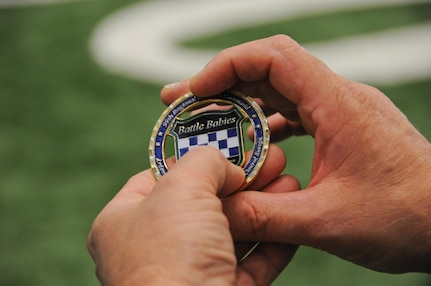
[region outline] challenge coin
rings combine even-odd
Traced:
[[[154,174],[157,179],[168,172],[167,158],[172,157],[178,160],[189,151],[199,146],[211,146],[219,150],[228,160],[244,169],[245,181],[243,188],[250,184],[258,173],[266,157],[270,139],[270,133],[266,117],[258,104],[250,97],[229,91],[217,95],[203,98],[187,93],[172,103],[161,115],[154,127],[150,141],[149,152],[150,163]],[[254,139],[251,146],[246,146],[244,136],[245,130],[248,126],[252,126],[254,131]],[[168,149],[174,151],[170,155]]]

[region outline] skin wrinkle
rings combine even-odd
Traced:
[[[210,240],[196,241],[193,239],[181,240],[181,237],[177,238],[175,243],[180,245],[187,246],[187,248],[190,248],[190,251],[182,251],[182,253],[186,252],[190,254],[185,257],[180,258],[182,259],[184,265],[192,265],[196,262],[207,261],[205,260],[211,261],[211,259],[202,260],[199,253],[196,254],[193,250],[193,248],[201,246],[210,249],[211,244],[215,241],[219,241],[220,237],[218,232],[211,232],[213,235]],[[210,227],[207,223],[205,228],[217,228],[218,224],[217,222],[221,222],[227,225],[227,221],[225,217],[217,210],[212,208],[206,207],[203,211],[201,207],[196,209],[196,214],[202,218],[208,217],[209,219],[207,221],[212,223],[213,227]],[[192,216],[188,221],[182,220],[182,227],[183,231],[187,232],[196,228],[195,220]],[[225,251],[223,255],[217,251],[218,258],[222,258],[227,262],[222,265],[230,265],[235,264],[234,255],[229,258],[225,254]],[[180,271],[181,276],[183,280],[191,282],[189,274],[190,272],[185,269],[185,271]],[[176,259],[167,257],[169,261],[179,261],[179,259],[175,258]],[[213,271],[217,269],[211,268],[214,277],[219,276]],[[193,211],[193,208],[189,208],[195,204],[190,204],[186,208]],[[213,255],[217,253],[213,252],[209,254]],[[176,253],[170,253],[170,255],[174,255]],[[211,215],[216,213],[216,216]],[[202,228],[202,225],[197,227]],[[208,247],[205,245],[208,244]],[[217,218],[217,220],[213,219]]]
[[[323,169],[339,170],[345,163],[352,160],[355,161],[362,155],[355,153],[355,150],[360,150],[360,142],[365,141],[370,137],[368,126],[364,122],[364,118],[370,121],[369,116],[362,114],[357,114],[356,116],[352,116],[356,122],[351,123],[351,120],[342,117],[333,124],[331,124],[331,129],[334,134],[330,137],[326,138],[327,136],[323,135],[319,138],[324,138],[326,139],[318,141],[323,145],[318,146],[317,150],[327,150],[327,154],[337,154],[337,152],[331,151],[332,149],[336,150],[344,145],[347,137],[349,149],[351,151],[345,150],[344,158],[335,165],[333,166],[322,166]],[[335,100],[337,108],[334,112],[336,114],[343,114],[344,109],[353,110],[358,109],[357,106],[368,104],[369,100],[368,97],[358,93],[356,89],[351,84],[347,84],[348,88],[352,92],[338,92]],[[320,121],[318,117],[312,119],[316,122]],[[338,94],[347,94],[350,96],[341,96]],[[327,176],[329,174],[321,174],[321,177]],[[347,133],[339,132],[347,129]],[[330,150],[325,146],[333,146]],[[334,117],[331,115],[326,115],[326,117]],[[327,134],[324,129],[322,134]],[[341,140],[336,139],[341,136]],[[321,154],[319,156],[325,156],[327,155]],[[357,138],[362,138],[361,140],[357,140]],[[319,181],[320,181],[320,178],[315,178]],[[318,125],[316,129],[320,129]],[[317,106],[316,109],[320,107],[321,106]],[[316,137],[320,136],[318,133]],[[342,142],[339,144],[335,142]],[[319,173],[317,170],[315,174]],[[341,90],[338,87],[337,90]]]
[[[313,162],[312,177],[309,187],[311,187],[316,184],[321,183],[324,178],[330,179],[332,176],[331,174],[342,170],[346,164],[354,158],[360,155],[355,153],[354,147],[344,152],[345,156],[335,161],[330,162],[333,164],[328,165],[327,160],[328,156],[333,156],[334,153],[337,154],[334,150],[338,150],[343,147],[343,143],[335,143],[341,141],[337,139],[341,136],[346,137],[337,132],[323,142],[320,140],[321,144],[315,146],[317,150],[328,150],[324,153],[316,152]],[[351,141],[352,146],[358,145],[357,141]],[[350,177],[351,173],[347,174],[343,174]],[[339,129],[340,131],[342,127],[340,125]],[[331,148],[325,147],[327,146],[331,146]],[[337,173],[337,177],[341,176]],[[331,172],[327,171],[331,169]]]
[[[274,209],[284,208],[284,200],[289,200],[289,197],[281,197],[277,205],[271,204],[264,208],[263,209],[261,204],[265,204],[266,198],[261,192],[248,191],[234,195],[236,196],[235,201],[236,206],[230,204],[224,205],[233,209],[241,208],[241,213],[244,218],[244,222],[248,224],[250,229],[249,238],[255,241],[265,241],[269,242],[274,241],[274,242],[278,241],[268,233],[267,229],[276,227],[265,212],[267,210],[274,213],[278,212]],[[235,230],[238,226],[232,225],[231,228],[233,232],[233,238],[237,237]],[[284,223],[284,228],[288,227],[291,224],[296,224],[292,221]],[[257,199],[261,201],[258,207],[253,203]],[[241,237],[241,240],[248,240],[248,237]],[[291,241],[290,243],[295,243],[295,241]],[[304,204],[298,203],[302,206]],[[274,195],[278,195],[276,192]]]
[[[267,215],[261,212],[265,209],[259,209],[255,207],[254,203],[249,200],[247,195],[242,195],[241,206],[245,211],[244,212],[247,221],[250,226],[251,232],[253,237],[258,241],[262,240],[266,240],[266,229],[269,222]]]
[[[316,230],[321,229],[321,224],[326,217],[319,215],[322,213],[317,210],[322,207],[319,201],[311,200],[309,195],[312,190],[310,189],[295,193],[293,196],[284,198],[286,202],[279,202],[284,205],[288,205],[300,206],[302,209],[299,214],[297,208],[291,208],[289,211],[293,214],[291,219],[278,220],[279,226],[284,225],[286,237],[289,238],[288,243],[298,244],[302,245],[315,247],[312,242],[316,240]]]
[[[359,237],[357,225],[349,223],[351,221],[350,216],[366,217],[367,213],[365,210],[359,214],[353,213],[348,214],[339,209],[337,204],[333,205],[322,205],[318,203],[318,204],[314,206],[313,210],[316,215],[310,219],[306,236],[311,238],[312,241],[314,241],[313,246],[330,252],[336,250],[338,245],[337,241],[341,242],[345,241],[351,241],[352,248],[345,244],[346,250],[351,248],[353,253],[357,253],[356,248],[358,246],[358,242],[364,246],[368,245],[367,240],[373,240],[366,231],[362,233],[362,238],[358,240]],[[346,251],[343,255],[353,261],[353,257]],[[356,233],[351,240],[349,240],[349,234]],[[340,188],[339,193],[342,197],[343,190]],[[321,196],[326,197],[325,191]],[[334,197],[333,201],[338,201]],[[369,243],[369,245],[373,245],[373,243]],[[331,198],[325,197],[329,200]],[[360,255],[363,254],[362,250]]]
[[[383,177],[391,178],[391,180],[384,181],[390,183],[390,185],[384,185],[380,187],[391,187],[399,185],[403,185],[402,177],[404,177],[410,173],[412,174],[411,177],[413,177],[417,172],[416,168],[412,168],[412,166],[416,166],[418,164],[417,157],[414,153],[397,152],[395,153],[390,150],[410,150],[409,145],[403,146],[404,145],[395,144],[395,142],[399,142],[401,141],[396,139],[385,142],[385,147],[373,144],[369,144],[369,150],[365,150],[372,154],[377,152],[373,150],[383,150],[383,156],[392,158],[386,161],[384,165],[380,166],[382,162],[378,160],[372,161],[368,168],[373,169],[379,170]],[[394,126],[382,126],[382,131],[379,135],[386,133],[390,136],[394,134],[393,130],[396,126],[398,132],[404,126],[403,122]],[[397,167],[407,161],[411,162],[409,164],[405,164],[409,167],[403,169],[404,176],[398,176],[400,171]],[[381,185],[380,180],[379,180],[374,183]]]
[[[303,221],[299,221],[296,226],[294,221],[286,223],[292,223],[291,230],[287,230],[287,232],[291,232],[295,231],[296,235],[301,243],[301,245],[313,246],[322,249],[325,247],[325,241],[330,242],[330,239],[324,238],[333,236],[334,230],[332,226],[334,222],[331,215],[334,211],[333,208],[325,204],[321,204],[319,197],[325,197],[325,192],[321,190],[321,194],[313,201],[305,202],[308,197],[304,194],[303,204],[301,205],[307,208],[307,216],[302,217]],[[314,192],[310,189],[303,192]],[[294,241],[292,242],[296,243],[298,242]]]
[[[367,211],[366,204],[360,203],[355,203],[355,194],[347,201],[345,206],[339,206],[338,201],[343,200],[345,190],[349,188],[349,184],[344,184],[341,182],[335,193],[331,188],[332,195],[330,196],[325,192],[320,195],[326,199],[334,201],[336,203],[334,204],[319,207],[316,211],[320,212],[320,218],[317,226],[317,241],[321,241],[316,245],[320,248],[325,249],[330,251],[337,247],[337,239],[341,240],[345,239],[348,241],[349,234],[356,233],[357,235],[363,230],[354,224],[352,218],[359,218],[369,220],[365,218],[372,213]],[[349,213],[342,210],[343,208],[353,209],[355,210],[360,209],[360,213],[353,211]],[[363,244],[369,238],[365,232],[362,238]],[[348,253],[343,254],[348,256]],[[348,179],[343,180],[347,181]]]
[[[204,261],[206,263],[200,263],[202,268],[208,269],[212,272],[214,277],[221,275],[222,276],[230,271],[228,265],[235,265],[237,262],[236,258],[228,252],[221,252],[220,249],[213,249],[211,246],[213,243],[222,244],[226,243],[223,238],[224,237],[220,235],[216,237],[212,237],[212,241],[208,243],[208,240],[198,241],[190,245],[191,248],[198,247],[202,247],[212,250],[207,253],[208,258],[196,256],[197,257],[190,257],[193,265],[193,261],[199,262]],[[223,263],[218,263],[215,266],[213,261],[226,261]],[[213,224],[212,228],[217,228],[217,224]],[[227,220],[224,216],[222,221],[226,221],[227,225]],[[233,246],[233,240],[228,243]],[[187,244],[189,242],[185,241],[183,243]],[[210,227],[208,224],[206,227]],[[204,271],[207,273],[209,271]],[[189,273],[184,273],[187,275]],[[190,223],[193,224],[193,222]]]

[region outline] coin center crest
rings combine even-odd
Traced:
[[[218,149],[228,160],[237,165],[242,165],[244,161],[244,142],[241,128],[244,117],[238,109],[234,107],[229,110],[206,111],[186,119],[179,119],[175,121],[169,135],[174,137],[176,160],[180,158],[190,150],[199,146],[210,146]]]
[[[211,146],[217,149],[231,162],[243,168],[245,177],[242,189],[252,182],[258,173],[265,160],[269,145],[270,133],[266,118],[259,106],[252,98],[244,95],[227,91],[217,95],[205,98],[201,98],[189,93],[184,95],[176,100],[164,111],[154,127],[149,146],[149,158],[155,177],[159,178],[168,172],[168,158],[173,155],[167,155],[165,150],[169,138],[173,139],[175,158],[179,159],[189,151],[199,146]],[[254,132],[252,149],[244,143],[244,135],[243,124],[247,121],[253,128]]]

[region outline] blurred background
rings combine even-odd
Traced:
[[[263,1],[208,1],[177,0],[173,1],[95,0],[66,1],[40,0],[0,0],[0,285],[98,285],[92,261],[86,250],[86,237],[94,217],[132,175],[148,167],[148,143],[154,123],[165,108],[158,97],[163,84],[192,75],[216,52],[228,46],[280,33],[288,34],[320,56],[339,73],[353,79],[373,84],[385,92],[427,138],[431,140],[431,61],[429,53],[424,53],[431,45],[431,1],[281,1],[265,1],[272,9],[267,10],[259,6]],[[424,274],[388,275],[364,269],[317,250],[303,247],[274,285],[400,285],[421,286],[430,285],[429,276]],[[289,158],[286,172],[296,175],[304,187],[308,183],[314,142],[309,137],[299,137],[280,143]],[[219,11],[214,18],[207,17],[208,11]]]

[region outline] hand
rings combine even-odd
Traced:
[[[270,243],[260,245],[256,251],[243,261],[237,262],[227,219],[223,213],[220,199],[234,193],[242,184],[245,178],[242,169],[227,161],[221,153],[210,147],[200,147],[189,152],[170,168],[169,172],[157,182],[149,169],[133,177],[102,211],[96,219],[89,234],[88,247],[96,263],[98,276],[103,285],[202,285],[202,281],[207,285],[267,285],[278,275],[294,254],[296,247],[284,244]],[[291,190],[300,188],[297,181],[289,176],[278,176],[285,166],[284,156],[279,148],[272,146],[268,153],[268,165],[263,167],[260,175],[253,184],[256,188],[266,187],[270,192],[272,183],[282,182],[291,186]],[[238,246],[237,255],[244,255]]]
[[[167,86],[162,93],[162,99],[168,103],[188,90],[199,96],[207,96],[231,89],[241,91],[261,99],[266,113],[271,115],[269,119],[272,137],[280,140],[295,134],[307,133],[316,138],[311,181],[306,190],[295,192],[285,192],[283,186],[279,186],[281,194],[271,194],[264,192],[241,192],[224,200],[224,207],[235,239],[292,243],[316,247],[363,266],[384,272],[403,272],[412,271],[431,272],[431,145],[409,122],[384,94],[374,88],[347,80],[334,73],[324,64],[287,36],[277,36],[226,49],[217,56],[196,76],[177,84]]]

